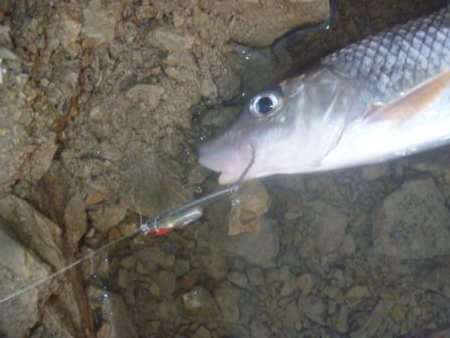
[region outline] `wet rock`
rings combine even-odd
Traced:
[[[46,264],[38,260],[30,251],[26,249],[14,239],[9,234],[3,230],[3,224],[0,224],[0,278],[2,282],[0,284],[0,298],[2,301],[13,293],[29,285],[46,277],[50,274],[50,269]],[[40,286],[0,304],[0,323],[1,331],[8,337],[24,337],[30,335],[32,329],[37,323],[40,317],[39,312],[39,307],[45,294],[45,287]]]
[[[84,10],[83,13],[84,20],[82,29],[83,47],[85,49],[94,47],[106,42],[114,39],[115,33],[115,26],[120,18],[120,14],[122,10],[122,2],[103,3],[101,0],[92,0]]]
[[[302,290],[302,296],[307,296],[312,290],[316,282],[316,278],[312,274],[308,273],[303,274],[297,278],[297,283],[298,287]]]
[[[151,335],[157,334],[160,329],[162,325],[160,321],[156,320],[151,320],[153,321],[147,321],[144,323],[145,329],[146,334]]]
[[[225,277],[227,273],[228,269],[228,265],[226,257],[218,253],[213,252],[209,254],[202,257],[204,264],[206,274],[217,280],[219,280]]]
[[[249,281],[252,286],[260,286],[264,284],[264,275],[262,269],[261,269],[258,267],[252,267],[247,270],[247,274]]]
[[[238,193],[239,204],[235,205],[230,212],[228,224],[228,235],[234,236],[243,233],[254,233],[258,231],[260,217],[268,210],[269,196],[268,192],[264,185],[258,180],[246,183]]]
[[[227,276],[227,280],[233,284],[241,288],[246,288],[248,283],[248,279],[246,275],[243,273],[236,271],[230,271]]]
[[[173,272],[169,271],[162,271],[156,276],[155,280],[162,294],[167,298],[171,298],[173,293],[177,289],[176,276]]]
[[[119,268],[117,281],[119,286],[120,287],[124,289],[129,289],[132,285],[132,280],[129,272],[128,271],[128,270],[121,268],[123,269],[120,269]]]
[[[317,240],[317,249],[324,254],[338,250],[343,242],[347,225],[347,217],[337,209],[320,201],[316,201],[310,204],[316,214],[315,223],[313,226],[316,232],[315,236]]]
[[[210,338],[211,336],[211,334],[208,329],[207,330],[204,326],[200,326],[195,332],[192,337],[193,338]]]
[[[261,223],[258,229],[258,233],[250,234],[241,234],[233,237],[227,236],[223,228],[214,229],[211,233],[210,240],[210,246],[212,251],[218,252],[220,251],[229,256],[237,256],[245,260],[250,263],[262,266],[267,266],[273,264],[273,260],[278,253],[279,245],[279,233],[278,224],[274,221],[267,219],[261,219]]]
[[[164,92],[164,88],[160,86],[143,84],[137,84],[127,91],[125,95],[131,100],[135,100],[143,103],[147,109],[152,110],[156,109],[159,105],[161,97]]]
[[[349,313],[348,308],[346,305],[342,305],[339,310],[337,317],[336,322],[334,325],[337,331],[341,333],[346,333],[348,330],[348,319]]]
[[[102,309],[102,314],[104,319],[109,323],[110,327],[110,338],[128,337],[133,338],[138,336],[136,329],[131,316],[127,309],[125,303],[122,298],[118,295],[113,293],[109,293],[103,298]]]
[[[392,317],[394,320],[394,321],[398,323],[404,321],[405,318],[408,311],[408,307],[407,306],[399,305],[394,305],[390,312]]]
[[[217,315],[219,311],[218,305],[212,297],[208,290],[203,287],[196,287],[183,295],[182,298],[185,311],[188,315],[200,318],[209,318],[213,317]]]
[[[94,227],[101,232],[106,232],[113,227],[118,225],[126,216],[126,208],[122,205],[115,203],[103,203],[92,206],[88,213],[89,217]]]
[[[444,197],[431,178],[405,182],[402,187],[387,197],[373,216],[373,235],[374,251],[378,254],[392,256],[400,258],[428,258],[438,255],[444,255],[450,253],[450,229],[448,225],[450,221],[450,212],[445,203]]]
[[[348,234],[346,235],[345,236],[342,245],[340,249],[340,252],[345,255],[353,255],[356,251],[356,243],[354,238],[352,234]]]
[[[239,301],[241,294],[237,288],[233,287],[230,283],[225,281],[219,284],[214,293],[214,297],[221,311],[224,323],[237,323],[239,320],[240,311],[239,310]]]
[[[120,260],[120,265],[126,269],[133,269],[136,264],[136,257],[132,256],[128,256]]]
[[[175,256],[170,254],[166,254],[166,253],[159,249],[159,247],[155,245],[156,246],[145,248],[136,253],[136,256],[139,261],[145,264],[147,262],[153,263],[164,268],[170,268],[174,266],[175,260]]]
[[[231,31],[231,39],[245,45],[266,46],[271,45],[275,39],[283,35],[288,31],[296,27],[322,21],[328,17],[328,3],[321,0],[316,0],[309,2],[285,2],[281,3],[274,1],[266,1],[262,4],[258,2],[241,0],[234,3],[235,8],[225,3],[211,3],[209,7],[215,13],[220,13],[234,11],[234,18],[229,22],[227,29]],[[305,13],[311,13],[305,17]]]
[[[79,241],[86,232],[87,230],[87,217],[85,211],[84,202],[80,194],[76,194],[71,198],[67,204],[64,216],[66,234],[65,232],[66,241],[73,251],[77,248]]]
[[[353,307],[357,305],[362,299],[368,296],[369,296],[369,291],[366,286],[360,285],[355,285],[346,293],[345,297],[346,303],[347,303],[349,307]]]
[[[181,279],[179,283],[181,287],[185,290],[188,290],[192,288],[196,285],[202,269],[203,268],[200,267],[193,269],[184,275]]]
[[[298,307],[303,314],[309,319],[315,323],[321,325],[325,325],[325,309],[324,304],[322,300],[316,297],[312,296],[307,296],[305,297],[301,296],[298,301]]]
[[[372,311],[368,319],[361,328],[352,335],[355,337],[373,337],[384,320],[388,316],[389,312],[393,306],[395,302],[384,300],[380,300]]]

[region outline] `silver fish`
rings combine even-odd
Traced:
[[[284,81],[271,90],[262,92],[252,98],[246,105],[237,121],[221,135],[201,145],[199,149],[199,161],[208,168],[221,173],[219,182],[223,184],[235,182],[254,155],[254,163],[247,173],[245,179],[281,174],[316,172],[375,163],[401,157],[450,143],[450,8],[446,7],[435,13],[404,24],[346,47],[324,58],[317,67],[304,74]]]

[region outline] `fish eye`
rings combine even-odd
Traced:
[[[266,116],[270,115],[274,111],[275,111],[279,103],[278,97],[272,93],[261,93],[252,99],[250,106],[251,113],[256,116]]]

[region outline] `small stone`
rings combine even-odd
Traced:
[[[346,234],[343,241],[340,251],[343,255],[353,255],[356,251],[356,243],[354,238],[352,234]]]
[[[374,250],[377,254],[390,256],[405,259],[418,259],[431,258],[437,255],[445,255],[450,253],[450,217],[450,213],[442,193],[431,178],[406,181],[401,188],[389,195],[374,213],[372,231]]]
[[[141,263],[150,262],[158,265],[164,268],[172,268],[175,262],[175,255],[167,254],[161,250],[160,250],[158,246],[151,247],[145,248],[139,251],[135,254],[137,258]]]
[[[315,284],[316,280],[316,279],[313,274],[308,273],[304,273],[306,274],[303,274],[297,278],[297,283],[298,287],[302,290],[302,296],[307,296],[312,290]]]
[[[182,297],[184,308],[187,314],[191,316],[202,317],[211,317],[217,315],[219,310],[218,305],[212,297],[208,290],[203,287],[196,287],[188,292],[182,295]]]
[[[131,287],[132,283],[132,281],[129,272],[125,269],[121,268],[118,272],[118,277],[117,279],[119,287],[123,288],[124,289],[128,289]]]
[[[313,226],[316,231],[315,237],[316,237],[317,248],[323,255],[338,250],[343,242],[347,225],[347,217],[340,211],[336,208],[324,203],[321,201],[316,201],[311,203],[311,205],[316,215],[316,220]]]
[[[260,286],[264,284],[264,276],[261,268],[257,267],[252,267],[247,270],[247,276],[251,285],[254,286]]]
[[[369,291],[367,287],[359,285],[355,285],[347,292],[345,296],[345,300],[347,304],[349,307],[353,307],[357,305],[362,299],[368,296],[369,296]]]
[[[205,273],[216,280],[220,280],[226,276],[228,269],[227,258],[219,253],[214,253],[213,251],[210,255],[203,256],[203,260],[205,269]]]
[[[322,300],[316,297],[310,296],[305,297],[301,296],[299,299],[298,304],[299,309],[304,313],[307,318],[316,323],[320,325],[325,325],[325,308]]]
[[[134,267],[136,264],[136,258],[133,256],[128,256],[124,258],[120,261],[120,264],[123,268],[128,269],[134,268]]]
[[[183,259],[176,259],[174,266],[174,272],[177,276],[181,276],[184,275],[189,272],[190,268],[190,264],[189,260]]]
[[[99,330],[97,331],[96,338],[108,338],[110,337],[111,329],[110,324],[106,322],[103,322]]]
[[[275,221],[262,218],[257,233],[249,234],[241,234],[237,236],[227,236],[223,229],[218,227],[211,232],[210,239],[210,247],[213,252],[221,252],[233,257],[237,256],[243,259],[249,263],[258,265],[264,267],[269,266],[274,264],[273,260],[277,256],[279,248],[279,226]]]
[[[173,293],[177,288],[176,278],[175,274],[171,271],[162,271],[156,276],[155,281],[158,285],[159,289],[160,289],[162,294],[167,298],[171,298],[171,297]]]
[[[211,338],[211,334],[204,326],[200,326],[195,332],[192,337],[193,338]]]
[[[126,208],[120,204],[104,202],[105,203],[98,204],[91,207],[91,210],[88,211],[89,217],[91,220],[93,227],[102,232],[106,232],[113,227],[117,225],[125,218],[126,214]]]
[[[408,311],[408,307],[401,305],[395,305],[391,310],[391,315],[395,322],[399,323],[404,321],[407,313]]]
[[[342,305],[339,310],[335,326],[338,332],[342,333],[346,333],[348,329],[348,308],[346,305]]]
[[[227,280],[234,284],[235,285],[241,288],[246,288],[248,283],[248,281],[247,276],[243,273],[236,271],[230,271],[227,276]]]
[[[214,297],[221,311],[223,318],[223,323],[237,323],[240,318],[240,313],[238,304],[241,297],[241,292],[237,289],[232,286],[229,282],[226,281],[219,284],[215,292]]]
[[[230,213],[228,225],[228,235],[233,236],[243,233],[254,233],[258,231],[260,217],[268,210],[269,196],[268,192],[264,185],[259,180],[249,182],[245,183],[242,189],[238,193],[241,203],[234,207]]]
[[[64,216],[66,235],[66,240],[71,249],[74,250],[78,247],[78,243],[87,230],[87,217],[83,200],[81,194],[76,194],[71,198],[67,204]]]
[[[187,273],[181,278],[179,283],[181,288],[185,290],[187,290],[191,289],[196,285],[202,269],[203,268],[200,267],[193,269]]]
[[[145,104],[146,108],[151,111],[156,109],[160,105],[160,100],[164,92],[164,88],[160,86],[147,84],[137,84],[127,91],[125,95],[129,100],[141,102]]]
[[[151,321],[147,321],[144,323],[145,329],[145,331],[147,335],[153,335],[158,333],[161,327],[161,322],[157,320],[149,320]]]
[[[285,282],[282,287],[280,291],[280,296],[282,297],[286,297],[290,295],[296,290],[297,286],[297,285],[294,278],[290,280]]]

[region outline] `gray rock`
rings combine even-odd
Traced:
[[[14,293],[48,276],[51,273],[49,267],[40,261],[28,250],[21,245],[0,228],[0,298],[2,302],[0,305],[0,325],[1,331],[8,337],[22,337],[29,336],[31,330],[36,324],[40,317],[38,308],[42,299],[46,285],[33,288],[24,293],[19,296],[6,300],[9,296],[13,296]]]
[[[252,267],[247,270],[247,274],[249,281],[252,286],[259,286],[264,284],[264,275],[262,270],[258,267]]]
[[[445,203],[444,197],[431,178],[411,181],[404,183],[402,187],[387,197],[373,215],[373,226],[372,233],[373,237],[374,251],[378,254],[392,256],[400,258],[428,258],[438,255],[444,255],[450,253],[450,212]]]
[[[343,333],[347,332],[348,328],[348,319],[349,313],[348,308],[346,305],[342,305],[339,310],[337,317],[336,322],[334,326],[338,332]]]
[[[315,220],[315,224],[312,225],[315,230],[316,244],[317,248],[323,255],[338,250],[343,242],[347,225],[347,217],[337,209],[321,201],[316,201],[311,203],[311,205],[316,214]]]
[[[223,318],[223,323],[237,323],[240,317],[239,315],[240,313],[238,304],[241,296],[241,292],[237,288],[233,287],[230,283],[225,281],[219,284],[214,293],[214,297],[221,311]]]
[[[305,297],[301,296],[298,301],[298,307],[305,316],[312,321],[320,325],[325,325],[325,318],[326,312],[323,300],[313,296],[307,296]]]
[[[191,290],[183,295],[182,297],[184,308],[187,314],[191,316],[197,317],[198,319],[202,318],[204,319],[213,317],[217,315],[219,311],[218,305],[212,297],[208,290],[203,287],[196,287]]]
[[[219,280],[225,277],[227,273],[228,269],[228,265],[226,257],[220,254],[221,253],[217,253],[211,252],[213,253],[203,256],[203,260],[206,274],[217,280]]]
[[[166,253],[159,249],[159,247],[155,245],[156,246],[145,248],[136,253],[136,256],[139,261],[144,264],[147,262],[153,263],[165,268],[170,268],[174,266],[175,260],[175,256],[170,254],[166,254]]]
[[[177,287],[176,279],[176,275],[171,271],[162,271],[157,275],[156,280],[155,280],[161,292],[165,297],[170,298]]]
[[[135,328],[137,326],[133,323],[131,315],[128,311],[126,306],[123,300],[119,295],[113,293],[109,293],[103,298],[102,307],[102,311],[103,317],[110,325],[110,334],[109,338],[118,338],[125,337],[136,338],[139,337]]]
[[[250,263],[262,266],[263,267],[273,265],[273,260],[278,253],[279,247],[279,232],[278,225],[275,221],[263,218],[262,219],[257,233],[249,234],[241,234],[237,236],[230,237],[226,235],[226,230],[223,228],[217,228],[212,230],[210,238],[210,246],[212,251],[218,252],[222,251],[229,256],[237,256]]]
[[[241,288],[246,288],[248,284],[248,280],[247,276],[243,273],[236,271],[230,271],[227,276],[227,280],[231,282],[233,284]]]
[[[298,287],[302,290],[302,295],[305,296],[309,294],[313,288],[316,282],[316,277],[313,275],[309,273],[305,273],[303,274],[297,278],[297,283]]]

